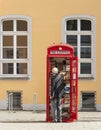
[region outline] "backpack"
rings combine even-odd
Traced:
[[[56,91],[55,89],[57,96],[57,97],[62,98],[63,95],[65,91],[65,86],[66,86],[63,76],[60,74],[59,73],[55,79],[55,83],[56,87],[55,85]]]

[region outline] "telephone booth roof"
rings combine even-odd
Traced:
[[[47,49],[47,55],[50,57],[65,57],[69,56],[70,57],[74,56],[74,50],[73,46],[72,46],[68,44],[54,44],[56,45],[49,46]]]

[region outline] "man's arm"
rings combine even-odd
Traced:
[[[53,96],[54,97],[55,85],[55,81],[53,76],[51,79],[51,96],[50,94],[52,100]]]

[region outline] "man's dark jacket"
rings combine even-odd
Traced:
[[[59,73],[55,75],[51,78],[51,97],[54,97],[52,99],[62,98],[61,97],[64,90],[65,84],[63,76]]]

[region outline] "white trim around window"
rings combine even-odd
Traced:
[[[72,16],[67,16],[63,18],[62,23],[62,42],[66,44],[67,40],[66,42],[66,36],[69,35],[77,35],[77,53],[79,64],[78,62],[79,70],[78,68],[79,72],[78,72],[79,74],[79,78],[94,79],[96,78],[96,18],[92,16],[86,15],[74,15]],[[80,53],[80,36],[83,35],[90,35],[91,37],[91,58],[81,58]],[[89,31],[81,31],[80,28],[80,20],[87,20],[91,21],[91,30]],[[88,63],[88,66],[90,62],[91,64],[91,73],[89,74],[81,74],[80,71],[80,64],[83,63]],[[77,30],[72,31],[70,30],[66,30],[66,21],[70,21],[68,20],[77,20]]]
[[[0,48],[0,76],[1,80],[3,78],[22,78],[31,79],[32,75],[32,17],[23,15],[9,15],[5,16],[1,16],[0,19],[0,43],[1,41]],[[17,40],[17,36],[27,36],[27,52],[26,50],[27,56],[26,58],[21,57],[23,58],[17,58],[17,46],[16,44]],[[13,36],[13,58],[4,58],[3,53],[4,53],[3,50],[3,36]],[[13,22],[13,31],[3,31],[3,21],[7,21],[8,20],[12,20]],[[24,21],[28,22],[27,23],[27,30],[25,31],[17,31],[17,20]],[[7,65],[6,64],[10,65],[10,63],[13,63],[13,72],[12,74],[8,73],[9,74],[4,74],[3,65]],[[17,72],[17,66],[18,64],[22,65],[23,64],[26,66],[27,63],[27,72],[21,73],[23,72]],[[20,47],[20,49],[22,48],[26,48],[26,47],[21,46],[23,47]],[[9,46],[6,48],[10,48]]]

